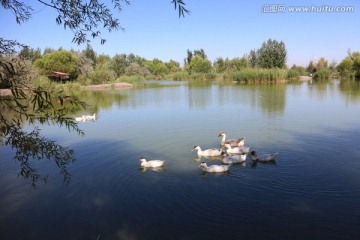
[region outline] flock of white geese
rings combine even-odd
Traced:
[[[213,148],[202,150],[200,146],[194,146],[191,151],[197,151],[197,155],[200,157],[221,157],[223,164],[219,165],[215,164],[208,166],[206,162],[201,162],[199,166],[204,172],[211,172],[216,173],[223,172],[227,172],[232,164],[240,163],[244,163],[248,155],[252,161],[267,162],[274,161],[277,154],[277,152],[260,154],[259,156],[251,147],[245,146],[245,137],[226,140],[226,135],[223,131],[219,133],[218,137],[222,137],[220,144],[220,148]],[[165,162],[164,160],[147,160],[143,157],[140,157],[140,163],[141,167],[148,168],[158,168],[163,166]]]
[[[84,115],[76,117],[74,117],[75,121],[80,122],[95,121],[96,119],[96,113],[92,114],[94,115]]]

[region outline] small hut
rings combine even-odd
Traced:
[[[47,75],[48,78],[54,81],[65,83],[66,81],[70,81],[74,79],[74,77],[72,77],[69,73],[53,71],[48,74]]]

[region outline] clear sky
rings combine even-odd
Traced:
[[[178,14],[170,0],[132,0],[130,6],[125,6],[122,12],[116,13],[125,31],[102,32],[102,36],[108,40],[103,46],[96,38],[90,43],[94,50],[99,54],[103,53],[111,56],[123,53],[128,54],[132,53],[150,60],[157,58],[165,61],[174,60],[183,64],[187,49],[204,49],[209,59],[213,62],[217,57],[230,58],[241,57],[254,49],[260,48],[262,43],[270,38],[284,42],[288,53],[288,66],[294,65],[307,66],[310,60],[318,60],[321,56],[330,62],[335,61],[339,63],[347,54],[347,50],[360,51],[360,2],[356,0],[348,1],[310,1],[304,0],[300,1],[256,0],[251,1],[225,0],[184,0],[191,14],[179,19]],[[43,51],[46,47],[81,50],[87,46],[71,43],[73,36],[71,30],[66,30],[55,23],[56,12],[34,1],[24,1],[33,5],[35,12],[29,21],[20,25],[16,24],[15,18],[10,11],[0,8],[0,38],[17,40],[34,48],[39,48]],[[310,7],[311,12],[291,12],[292,6],[303,7]],[[345,11],[345,7],[352,7],[351,12],[338,12]]]

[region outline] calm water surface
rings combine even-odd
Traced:
[[[202,82],[149,82],[132,89],[107,92],[81,92],[82,99],[92,105],[84,113],[97,113],[97,120],[78,124],[87,134],[81,137],[62,128],[41,125],[43,135],[75,150],[77,160],[67,168],[72,174],[72,182],[66,187],[54,162],[45,160],[34,163],[40,172],[49,175],[48,183],[33,189],[27,181],[17,177],[20,167],[12,158],[14,153],[9,147],[0,147],[1,166],[0,171],[0,239],[12,240],[29,239],[173,239],[314,239],[341,240],[360,239],[360,89],[359,82],[333,80],[324,82],[309,82],[274,85],[242,85],[230,83]],[[220,160],[203,158],[199,160],[191,149],[195,144],[205,148],[218,147],[220,140],[217,136],[220,131],[225,131],[230,138],[246,137],[246,145],[254,148],[258,153],[279,152],[276,162],[269,164],[253,164],[249,158],[245,164],[231,166],[229,174],[203,174],[198,166],[201,160],[211,164],[219,164]],[[166,159],[165,167],[159,171],[140,169],[138,159],[142,156],[151,159]]]

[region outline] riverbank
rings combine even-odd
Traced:
[[[129,88],[133,87],[133,84],[129,83],[121,82],[120,83],[102,84],[95,85],[81,86],[80,89],[85,90],[101,90],[116,89],[120,89]],[[12,94],[10,89],[0,89],[0,96],[11,96]]]
[[[120,82],[121,83],[104,84],[93,85],[83,86],[79,87],[83,90],[105,90],[113,88],[117,89],[122,88],[130,88],[134,85],[130,83]]]

